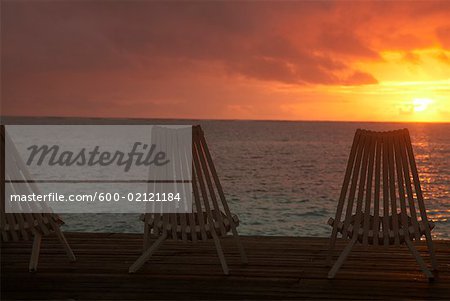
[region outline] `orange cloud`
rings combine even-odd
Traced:
[[[339,87],[356,87],[351,90],[384,97],[385,82],[407,82],[413,79],[438,81],[450,78],[448,71],[450,36],[446,12],[450,10],[450,1],[417,2],[231,2],[169,3],[140,1],[126,2],[115,1],[39,2],[4,1],[2,9],[2,114],[19,115],[84,115],[140,117],[288,119],[364,119],[377,120],[396,117],[377,111],[363,103],[358,94],[342,93]],[[341,111],[361,101],[361,114],[349,117]],[[316,105],[314,116],[298,110],[286,111],[286,107],[311,106]],[[435,93],[442,103],[448,95],[446,90]],[[331,104],[340,103],[339,110],[327,107]]]

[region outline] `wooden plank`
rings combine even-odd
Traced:
[[[127,270],[141,252],[142,234],[96,233],[65,233],[77,256],[78,262],[69,263],[56,237],[50,236],[43,238],[38,272],[32,274],[28,272],[28,265],[31,243],[12,242],[1,244],[1,286],[2,300],[51,299],[88,299],[92,300],[111,299],[117,300],[182,299],[345,299],[446,299],[450,292],[450,270],[443,268],[433,283],[428,282],[406,247],[381,247],[366,249],[359,245],[355,245],[345,264],[334,280],[328,280],[324,256],[328,251],[328,238],[243,236],[241,239],[249,255],[249,265],[241,265],[239,252],[230,246],[235,243],[231,236],[220,240],[230,269],[230,276],[224,276],[221,270],[213,240],[188,245],[166,241],[152,258],[152,264],[145,265],[137,274],[128,275]],[[436,255],[444,267],[450,267],[450,241],[436,240]],[[426,254],[427,247],[424,241],[414,245],[420,255]],[[336,245],[341,249],[347,242],[339,240]]]

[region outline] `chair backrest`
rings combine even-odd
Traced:
[[[384,245],[401,243],[405,239],[420,239],[421,233],[430,231],[420,183],[409,132],[405,129],[385,132],[377,132],[358,129],[355,134],[339,199],[334,226],[335,227],[342,221],[343,226],[342,233],[343,237],[347,237],[347,233],[351,230],[358,235],[362,234],[362,244],[370,243],[377,244],[380,238]],[[426,227],[421,231],[421,226]]]
[[[164,229],[167,227],[172,231],[171,237],[175,239],[180,238],[183,240],[206,240],[210,235],[210,231],[216,231],[217,227],[220,235],[225,235],[227,232],[226,225],[233,229],[237,228],[235,224],[224,194],[220,181],[204,136],[204,132],[199,125],[192,127],[192,148],[188,150],[178,146],[176,141],[172,142],[170,140],[176,140],[177,135],[175,129],[170,135],[170,131],[164,130],[162,135],[158,135],[158,127],[152,133],[152,141],[164,139],[164,143],[169,143],[175,146],[172,148],[177,152],[174,156],[173,168],[176,174],[183,174],[183,170],[188,169],[191,173],[190,180],[192,183],[192,213],[157,213],[145,214],[145,223],[151,220],[154,225],[162,224]],[[192,151],[192,163],[185,159],[191,156],[189,156],[182,152]],[[189,169],[187,167],[188,164],[192,164]],[[185,180],[178,177],[177,180]],[[177,232],[181,232],[180,236]]]
[[[34,193],[39,195],[39,189],[33,181],[23,161],[13,143],[8,135],[5,131],[5,126],[1,125],[0,131],[1,135],[0,144],[0,169],[1,173],[0,178],[0,223],[1,241],[11,241],[28,240],[35,231],[39,231],[44,235],[48,234],[62,223],[58,215],[51,213],[20,213],[20,208],[14,213],[6,213],[5,206],[5,191],[9,194],[13,193],[27,195]],[[42,203],[36,204],[32,202],[21,202],[13,206],[22,207],[24,212],[30,212],[31,207],[38,206],[46,206]],[[6,162],[15,166],[6,170]],[[26,210],[24,206],[30,206]]]

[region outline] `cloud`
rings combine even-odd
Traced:
[[[367,73],[356,71],[350,76],[345,79],[344,80],[344,84],[347,85],[357,85],[376,84],[377,80],[371,75]]]
[[[436,29],[436,33],[442,46],[447,49],[450,49],[450,26],[446,26],[444,27],[440,27]]]
[[[131,2],[126,5],[114,2],[87,2],[53,3],[39,2],[34,3],[7,1],[3,11],[4,23],[4,68],[6,75],[46,72],[90,72],[95,71],[128,72],[137,68],[146,68],[150,76],[156,76],[169,70],[174,74],[183,69],[184,62],[217,62],[223,65],[224,69],[248,77],[265,80],[273,80],[286,83],[307,83],[340,84],[339,77],[332,75],[336,71],[352,69],[341,60],[333,57],[340,55],[376,58],[376,53],[367,48],[353,33],[344,31],[330,32],[325,28],[318,36],[313,48],[291,40],[281,29],[275,29],[277,22],[295,8],[300,18],[310,13],[323,15],[322,4],[302,4],[277,7],[269,4],[245,4],[241,5],[220,3],[212,4],[185,3],[175,5],[168,3]]]
[[[324,30],[320,35],[318,39],[317,47],[325,51],[333,53],[337,53],[345,55],[352,57],[369,58],[376,59],[380,57],[374,50],[370,49],[368,45],[363,42],[361,38],[357,37],[353,31],[349,30],[344,30],[341,28],[336,28],[335,24],[331,24],[325,28],[329,28],[328,30]]]
[[[412,64],[418,65],[422,62],[420,57],[421,56],[417,54],[410,51],[409,51],[403,54],[403,60]]]
[[[441,51],[435,55],[435,58],[441,62],[445,63],[450,65],[450,55],[447,55],[445,52]]]
[[[442,8],[445,3],[399,3],[395,2],[353,3],[334,1],[274,2],[204,2],[102,1],[56,1],[3,1],[1,11],[2,33],[2,97],[5,113],[20,114],[25,110],[62,114],[117,113],[141,114],[140,106],[145,106],[160,115],[171,110],[179,114],[190,114],[194,103],[206,115],[229,108],[240,109],[247,112],[258,104],[252,98],[265,99],[268,108],[264,114],[274,109],[276,101],[271,102],[270,95],[259,95],[260,88],[274,84],[295,86],[299,88],[317,85],[369,85],[377,83],[377,78],[363,67],[365,62],[382,61],[379,52],[386,50],[401,50],[408,61],[420,63],[412,54],[414,49],[433,46],[437,40],[447,48],[450,43],[447,22]],[[252,94],[237,84],[242,82],[252,83]]]

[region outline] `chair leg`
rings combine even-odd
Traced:
[[[129,273],[134,273],[140,269],[149,259],[152,255],[158,248],[166,238],[167,234],[164,234],[158,238],[144,253],[131,265],[129,269]]]
[[[34,234],[34,238],[33,243],[31,256],[29,264],[29,271],[32,272],[36,271],[37,269],[38,262],[40,250],[40,247],[42,238],[42,234],[38,232],[35,232]]]
[[[434,279],[434,276],[430,271],[426,265],[426,264],[413,244],[409,239],[406,239],[405,241],[408,247],[415,258],[420,267],[425,275],[426,275],[428,279]]]
[[[222,268],[225,275],[227,275],[229,274],[229,270],[226,261],[221,245],[220,240],[214,230],[210,232],[213,238],[217,252]]]
[[[147,222],[145,222],[144,231],[143,248],[143,252],[145,252],[150,246],[151,241],[150,240],[150,227]]]
[[[73,252],[64,235],[58,226],[54,230],[57,237],[63,246],[66,253],[68,257],[70,262],[75,262],[76,260],[76,258]]]
[[[428,233],[424,236],[426,236],[426,240],[431,260],[433,270],[436,271],[438,270],[438,265],[435,253],[434,245],[432,241],[431,235],[432,234]]]
[[[332,263],[332,255],[335,247],[337,236],[337,230],[335,230],[334,227],[330,238],[328,250],[326,261],[326,265],[327,267],[331,267]]]
[[[352,239],[344,249],[335,263],[331,269],[328,274],[328,278],[330,279],[334,278],[336,274],[346,259],[350,253],[353,247],[356,242],[356,239]]]
[[[237,246],[240,254],[242,263],[246,264],[248,263],[248,259],[244,248],[239,236],[237,232],[237,230],[236,230],[232,232]]]

